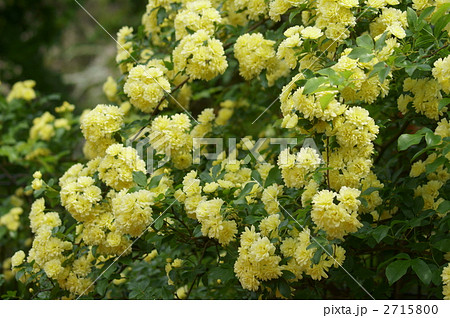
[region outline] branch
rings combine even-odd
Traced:
[[[432,56],[436,54],[440,51],[449,46],[449,43],[447,43],[447,44],[443,46],[437,50],[432,53],[429,54],[423,57],[423,58],[427,58]]]

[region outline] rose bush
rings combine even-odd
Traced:
[[[117,33],[117,63],[122,75],[118,78],[108,78],[103,88],[110,104],[100,104],[82,115],[79,123],[85,140],[84,157],[67,169],[54,184],[36,173],[32,185],[35,199],[29,213],[33,244],[12,256],[12,269],[19,283],[21,298],[182,298],[266,299],[271,298],[449,298],[450,223],[449,208],[449,138],[448,107],[450,103],[449,4],[445,0],[431,1],[282,0],[186,1],[150,0],[138,28],[124,27]],[[48,136],[47,119],[39,118],[45,123],[31,130],[35,136]]]

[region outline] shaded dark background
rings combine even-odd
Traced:
[[[93,103],[102,102],[97,98],[102,98],[101,87],[107,76],[118,74],[114,60],[116,52],[115,43],[80,7],[74,0],[0,0],[0,79],[4,90],[15,82],[21,80],[32,79],[36,81],[36,87],[42,94],[58,93],[81,108],[94,107]],[[114,37],[121,26],[126,25],[137,27],[145,10],[146,0],[135,0],[131,1],[121,0],[79,0],[80,4],[84,6]]]

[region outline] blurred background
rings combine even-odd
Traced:
[[[92,108],[97,104],[106,101],[101,88],[108,75],[119,75],[115,62],[116,44],[110,36],[91,19],[75,0],[0,0],[0,81],[4,90],[17,81],[32,79],[36,81],[36,89],[44,94],[59,93],[64,99],[76,104],[78,111],[85,108]],[[140,24],[142,14],[144,13],[147,0],[77,0],[115,38],[118,30],[125,25],[136,27]]]

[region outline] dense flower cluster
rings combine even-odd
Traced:
[[[212,37],[208,32],[201,28],[200,30],[191,35],[185,36],[174,50],[173,55],[174,66],[177,71],[184,71],[190,78],[195,79],[211,80],[218,75],[224,73],[228,65],[225,55],[222,42]]]
[[[8,103],[14,99],[23,99],[27,101],[28,101],[32,100],[36,98],[36,94],[33,88],[36,84],[36,82],[32,80],[26,80],[28,81],[19,82],[15,83],[12,88],[6,99],[7,99]]]
[[[260,281],[265,281],[279,277],[282,274],[280,265],[281,257],[275,255],[275,247],[268,238],[256,232],[254,226],[250,229],[248,228],[241,234],[240,241],[239,256],[234,266],[235,272],[241,283],[244,288],[255,291],[260,287]]]
[[[313,220],[319,228],[324,229],[331,238],[336,238],[343,239],[344,236],[349,233],[355,232],[363,225],[357,220],[358,213],[357,213],[360,202],[357,198],[361,195],[359,190],[350,188],[343,186],[340,190],[338,194],[328,190],[323,190],[316,194],[312,199],[312,209],[311,216]],[[339,201],[339,205],[334,203],[335,197]]]
[[[93,109],[84,114],[81,119],[81,129],[86,140],[86,143],[84,147],[84,153],[88,158],[92,159],[98,156],[103,156],[107,148],[114,143],[113,134],[119,130],[123,122],[123,113],[117,106],[100,104]]]
[[[234,47],[236,57],[239,62],[239,74],[247,80],[249,80],[259,75],[263,69],[269,68],[270,64],[274,63],[275,53],[274,47],[275,42],[270,40],[265,40],[262,34],[258,33],[253,34],[244,34],[238,38]]]

